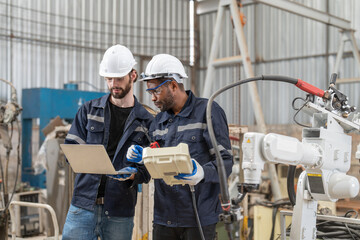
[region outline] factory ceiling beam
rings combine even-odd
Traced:
[[[267,5],[273,7],[304,17],[333,26],[339,28],[346,30],[350,30],[351,26],[350,21],[334,16],[322,11],[317,10],[313,8],[307,7],[301,4],[293,2],[281,0],[255,0],[252,2],[258,3],[262,3]]]
[[[350,21],[331,15],[325,12],[314,9],[295,2],[282,0],[246,0],[241,2],[243,6],[260,3],[283,10],[294,14],[314,20],[320,22],[339,28],[346,30],[351,30],[351,25]],[[205,0],[198,2],[197,14],[200,15],[212,12],[216,12],[218,8],[219,0]]]

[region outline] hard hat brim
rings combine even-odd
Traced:
[[[122,72],[111,73],[102,71],[102,70],[99,71],[99,75],[103,77],[112,78],[121,78],[127,75],[132,71],[133,67],[136,63],[136,62],[132,64],[129,68]]]
[[[183,78],[185,78],[179,75],[180,74],[163,73],[148,75],[144,73],[141,73],[139,81],[147,81],[157,79],[165,78],[169,78],[173,79],[177,82],[179,83],[183,83]],[[187,78],[187,77],[188,76],[184,77]]]

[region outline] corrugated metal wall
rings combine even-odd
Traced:
[[[0,0],[0,78],[12,81],[21,96],[21,89],[39,87],[62,88],[64,83],[71,81],[79,81],[79,90],[94,90],[107,88],[104,82],[98,75],[98,67],[105,49],[118,42],[129,47],[135,55],[138,63],[136,67],[139,72],[143,70],[152,55],[165,52],[177,56],[187,63],[189,55],[189,23],[188,0],[53,0]],[[255,75],[266,74],[280,74],[300,78],[320,88],[326,88],[333,65],[340,38],[339,30],[335,28],[261,4],[245,6],[242,10],[247,18],[245,30],[249,50],[254,69]],[[292,119],[294,112],[291,108],[291,100],[297,96],[306,96],[300,90],[287,84],[273,83],[257,83],[265,118],[267,124],[282,124],[293,123]],[[252,106],[248,92],[248,86],[231,90],[216,99],[225,109],[230,123],[254,124]],[[360,18],[356,15],[360,10],[360,1],[324,0],[313,1],[307,0],[295,1],[322,11],[328,10],[330,14],[350,20],[354,29],[360,29]],[[216,13],[210,13],[199,16],[199,43],[200,65],[198,73],[197,88],[201,92],[204,82]],[[225,57],[238,54],[238,49],[230,20],[229,12],[227,10],[219,56]],[[244,77],[243,69],[239,67],[228,67],[216,71],[213,91],[227,84]],[[352,58],[348,57],[341,62],[340,77],[352,77],[360,75]],[[360,98],[358,92],[360,83],[343,85],[339,88],[350,96],[351,103],[360,106]],[[135,94],[147,104],[152,105],[148,96],[142,96],[144,90],[138,82],[135,86]],[[10,97],[9,87],[0,82],[0,100],[7,101]],[[360,33],[356,31],[355,36],[360,47]],[[306,117],[300,116],[299,120],[307,121]],[[190,80],[184,86],[189,89]]]
[[[136,69],[141,72],[141,63],[146,64],[146,59],[153,55],[160,53],[169,53],[187,61],[189,57],[189,24],[188,1],[182,0],[91,0],[0,0],[0,78],[6,79],[14,83],[20,96],[22,88],[46,87],[51,88],[63,88],[63,84],[72,81],[79,81],[79,90],[88,90],[93,91],[106,88],[105,82],[98,74],[98,67],[105,50],[112,45],[118,43],[123,44],[130,48],[135,56],[138,63]],[[6,102],[10,97],[10,92],[7,86],[0,82],[0,99]],[[139,84],[136,84],[136,94],[139,95]],[[151,100],[146,96],[145,100]]]
[[[329,78],[335,62],[336,54],[341,36],[339,29],[268,6],[261,4],[243,6],[242,10],[247,19],[247,22],[244,29],[255,75],[268,74],[286,75],[292,77],[299,78],[325,90],[328,86]],[[285,83],[263,82],[257,82],[266,124],[281,124],[294,123],[292,119],[295,112],[291,107],[292,100],[299,95],[305,98],[305,94],[295,87]],[[252,106],[248,92],[248,86],[244,85],[240,88],[229,90],[224,94],[215,98],[226,111],[229,122],[234,123],[251,125],[255,123]],[[352,28],[360,30],[360,18],[356,15],[360,10],[360,2],[355,0],[349,1],[329,1],[325,0],[313,1],[300,0],[296,2],[325,12],[328,5],[329,14],[352,21]],[[213,30],[217,13],[209,13],[199,16],[199,23],[201,55],[199,77],[202,81],[205,77]],[[238,55],[238,49],[230,20],[229,11],[226,11],[225,24],[223,28],[222,42],[219,57]],[[242,67],[229,67],[216,70],[215,77],[216,81],[213,87],[213,91],[228,84],[245,77]],[[338,85],[340,90],[347,94],[352,104],[360,107],[360,83]],[[351,56],[343,59],[340,70],[340,77],[344,78],[360,76],[354,60]],[[308,116],[297,116],[298,121],[308,122]],[[360,45],[360,34],[356,31],[355,36],[359,47]],[[350,51],[350,46],[346,45],[345,51]]]

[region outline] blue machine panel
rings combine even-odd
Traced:
[[[41,88],[34,88],[30,89],[22,89],[22,105],[23,109],[22,114],[22,182],[29,182],[31,186],[43,188],[46,188],[46,178],[45,172],[39,175],[34,175],[32,167],[32,120],[39,118],[40,122],[39,131],[39,145],[40,147],[45,138],[41,130],[50,122],[50,120],[58,116],[63,119],[74,119],[79,107],[86,101],[104,96],[107,93],[101,92],[96,92],[72,90]]]

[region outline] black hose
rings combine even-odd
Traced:
[[[2,182],[0,184],[0,189],[2,184],[3,198],[5,195],[5,189],[6,191],[5,182],[4,169],[1,158],[1,154],[0,157],[0,171]],[[4,206],[5,208],[5,205]]]
[[[222,88],[217,91],[209,98],[207,106],[206,115],[207,124],[209,132],[210,139],[213,147],[215,151],[217,165],[217,169],[219,177],[220,190],[221,196],[221,203],[225,215],[230,215],[230,208],[226,207],[225,209],[223,206],[230,206],[230,198],[228,190],[227,180],[226,173],[222,157],[218,148],[216,139],[212,123],[211,114],[212,108],[212,104],[215,98],[221,93],[236,86],[250,82],[264,80],[274,81],[291,83],[296,85],[298,83],[298,79],[288,77],[284,76],[274,75],[262,75],[258,77],[244,79],[234,83],[228,85]],[[225,223],[225,228],[231,238],[232,225],[229,223]]]
[[[271,75],[261,75],[260,77],[248,78],[228,85],[220,89],[213,94],[209,99],[207,106],[206,116],[211,142],[214,148],[217,159],[217,163],[220,185],[221,194],[223,202],[228,203],[230,202],[230,198],[227,189],[227,181],[225,169],[221,155],[217,145],[216,137],[215,136],[211,118],[212,103],[217,96],[221,93],[236,86],[250,82],[262,80],[267,80],[274,81],[285,82],[293,84],[297,84],[298,79],[286,77],[287,76]]]
[[[294,186],[294,182],[295,176],[296,166],[289,165],[291,166],[288,167],[287,178],[287,190],[290,203],[291,201],[292,206],[295,206],[296,202],[296,195]]]
[[[305,107],[310,100],[309,99],[305,99],[298,97],[293,100],[292,105],[293,109],[297,111],[296,112],[293,117],[293,121],[297,124],[301,126],[307,128],[309,128],[312,127],[301,123],[296,120],[296,117],[299,112]],[[296,108],[295,105],[295,101],[299,99],[304,100],[304,104],[299,108]]]
[[[285,208],[289,208],[291,203],[288,201],[281,199],[274,202],[267,201],[263,201],[259,202],[258,200],[255,204],[250,204],[249,207],[251,207],[255,205],[258,205],[271,208],[273,209],[272,214],[272,225],[270,237],[270,240],[273,240],[275,236],[275,232],[276,216],[279,208],[281,207]]]
[[[196,218],[196,219],[198,226],[200,234],[202,240],[206,240],[205,239],[202,228],[201,223],[199,218],[199,214],[198,214],[196,202],[195,191],[194,185],[189,185],[190,191],[191,191],[192,199],[193,206]]]
[[[348,232],[351,236],[352,239],[355,240],[355,238],[351,231],[346,223],[344,223],[345,226]]]
[[[337,239],[360,239],[360,229],[358,225],[359,224],[341,222],[341,221],[319,220],[318,220],[316,225],[317,229],[317,237],[320,239],[328,239],[332,238]],[[358,213],[354,210],[350,210],[343,216],[346,217],[350,217],[350,213],[355,213],[355,218],[357,218]]]
[[[270,240],[274,240],[274,233],[275,229],[276,219],[277,212],[279,208],[279,206],[275,206],[273,209],[272,214],[272,227],[271,231]]]
[[[0,167],[1,179],[4,179],[3,169],[1,155],[0,153]],[[1,181],[0,185],[0,189],[2,185],[2,189],[3,193],[2,195],[4,198],[5,192],[4,181]],[[4,206],[5,208],[5,203]],[[4,204],[4,201],[3,202]]]
[[[20,125],[19,121],[16,119],[17,126],[18,132],[18,137],[17,154],[17,164],[16,171],[15,180],[12,193],[9,200],[9,204],[11,202],[16,191],[17,184],[19,172],[19,169],[21,165],[20,150],[21,137],[20,132],[21,132]]]

